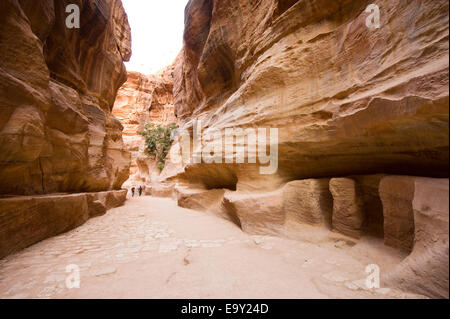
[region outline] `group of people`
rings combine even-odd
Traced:
[[[143,192],[143,189],[141,185],[138,189],[139,198],[142,194]],[[135,195],[136,188],[134,187],[131,188],[132,197],[136,196]]]

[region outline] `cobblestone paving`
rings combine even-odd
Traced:
[[[229,222],[206,214],[180,208],[172,200],[144,197],[127,201],[125,206],[109,211],[106,215],[89,220],[86,224],[65,234],[43,241],[0,261],[0,298],[234,298],[320,298],[337,297],[404,298],[410,296],[388,289],[369,291],[361,283],[366,263],[370,263],[370,258],[345,256],[339,242],[319,245],[266,236],[249,236]],[[77,265],[80,270],[80,288],[68,289],[66,285],[68,265]]]

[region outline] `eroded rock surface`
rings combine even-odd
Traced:
[[[333,229],[339,232],[355,238],[360,238],[362,234],[362,230],[364,221],[364,210],[362,198],[362,194],[356,182],[350,178],[335,178],[330,180],[330,190],[333,196],[333,204],[332,225]]]
[[[250,234],[257,235],[279,235],[284,233],[284,229],[285,215],[283,211],[283,200],[282,191],[274,191],[274,192],[258,194],[249,194],[229,193],[225,195],[225,204],[232,215],[235,215],[239,219],[242,230]]]
[[[125,203],[127,190],[121,190],[119,191],[113,191],[94,193],[45,195],[37,196],[26,196],[6,198],[0,198],[0,259],[7,255],[27,247],[44,239],[61,234],[84,224],[89,218],[105,214],[108,209],[119,207]]]
[[[397,286],[407,290],[437,298],[449,298],[449,179],[410,178],[403,180],[407,183],[414,189],[414,195],[411,203],[413,209],[415,230],[414,231],[414,245],[412,253],[393,271],[384,280],[388,284]]]
[[[121,135],[122,126],[111,114],[117,90],[126,79],[126,71],[123,62],[129,60],[131,53],[131,34],[126,15],[120,0],[30,1],[4,0],[1,5],[0,20],[1,35],[0,42],[1,59],[0,64],[0,181],[0,194],[29,195],[63,192],[94,192],[121,188],[129,173],[129,153],[124,147]],[[65,24],[67,15],[65,8],[70,4],[78,5],[82,14],[80,29],[68,29]]]
[[[192,119],[199,118],[207,130],[222,130],[229,127],[279,127],[279,168],[273,182],[264,184],[273,189],[281,186],[279,178],[286,182],[297,179],[382,173],[448,177],[448,2],[431,0],[403,2],[377,1],[381,11],[381,26],[375,30],[366,27],[366,1],[341,0],[332,2],[323,0],[297,1],[265,0],[256,4],[251,1],[240,2],[238,7],[232,0],[208,1],[190,1],[186,9],[186,26],[184,36],[184,48],[175,67],[174,101],[176,115],[185,121],[185,128],[192,128]],[[223,165],[223,170],[230,169],[238,176],[238,188],[247,189],[255,188],[263,180],[260,175],[251,173],[251,164],[240,170],[243,165]]]
[[[230,128],[278,128],[278,171],[272,175],[261,175],[260,165],[249,162],[258,152],[247,146],[244,163],[236,163],[237,154],[232,155],[235,162],[210,164],[183,159],[183,163],[168,164],[156,183],[158,188],[174,191],[176,182],[195,189],[227,189],[221,206],[238,218],[242,229],[251,233],[286,235],[297,238],[301,231],[301,225],[332,223],[334,230],[352,237],[384,239],[386,244],[407,253],[411,252],[416,235],[412,201],[419,193],[418,189],[387,188],[383,181],[394,175],[422,176],[436,178],[448,178],[448,57],[448,1],[433,0],[401,2],[377,1],[381,15],[380,29],[367,28],[367,1],[329,1],[321,0],[299,1],[265,0],[259,2],[222,0],[191,0],[186,9],[184,47],[175,64],[174,77],[174,96],[175,112],[181,127],[192,134],[196,120],[201,120],[204,136]],[[437,258],[435,267],[448,270],[448,265]],[[330,197],[335,210],[330,214],[330,199],[324,201],[320,194]],[[328,191],[319,179],[331,179]],[[396,194],[404,194],[402,203],[395,202]],[[289,189],[289,183],[298,183],[298,189]],[[422,272],[420,281],[427,282],[427,276]],[[290,199],[283,198],[287,192],[293,195]],[[406,282],[413,280],[404,272]],[[184,192],[185,196],[200,196]]]
[[[104,214],[108,209],[122,205],[125,200],[126,192],[121,191],[122,184],[129,178],[130,154],[126,149],[122,139],[122,125],[111,113],[118,89],[126,79],[126,70],[123,62],[129,60],[131,55],[131,32],[121,0],[53,0],[31,1],[3,0],[0,6],[0,185],[0,258],[43,239],[59,234],[81,225],[90,217]],[[66,27],[66,8],[70,3],[80,7],[81,17],[80,29]]]
[[[329,188],[329,179],[309,179],[311,180],[294,181],[285,185],[283,192],[283,205],[286,216],[286,219],[299,223],[304,223],[312,225],[322,225],[330,229],[332,224],[332,216],[333,200]]]
[[[250,234],[285,236],[292,238],[308,237],[307,242],[331,242],[335,249],[349,249],[366,240],[391,246],[401,255],[411,254],[386,275],[385,283],[390,286],[435,297],[448,297],[448,0],[378,1],[381,12],[380,29],[366,27],[367,1],[359,0],[291,0],[234,1],[230,0],[190,0],[187,6],[183,49],[173,67],[173,98],[164,76],[157,79],[131,74],[118,99],[120,116],[136,163],[132,165],[138,181],[149,185],[149,193],[155,196],[176,197],[181,206],[224,216]],[[105,21],[107,39],[117,39],[114,54],[103,61],[83,56],[80,61],[72,59],[73,44],[61,48],[55,45],[67,36],[67,31],[53,31],[52,1],[43,2],[39,10],[21,10],[17,1],[7,0],[5,12],[16,14],[17,18],[1,24],[12,30],[25,25],[26,32],[16,39],[0,43],[1,50],[11,41],[13,48],[0,65],[6,72],[0,88],[19,87],[2,96],[0,125],[3,151],[1,176],[13,187],[6,193],[39,193],[47,190],[104,189],[115,184],[121,174],[125,161],[117,160],[124,148],[118,135],[120,124],[109,115],[117,88],[125,75],[120,63],[129,55],[129,36],[117,25],[111,29],[108,21],[126,21],[117,1],[80,1],[100,21],[107,15],[103,4],[109,3],[114,18]],[[181,128],[192,134],[195,120],[201,119],[204,135],[229,128],[278,128],[278,169],[274,175],[261,175],[258,163],[248,163],[258,153],[254,148],[245,153],[244,163],[198,163],[184,159],[182,163],[168,163],[160,176],[150,176],[154,162],[138,155],[142,146],[136,137],[140,126],[148,122],[171,121],[163,110],[172,110],[172,105]],[[71,160],[66,161],[76,174],[69,187],[65,183],[65,168],[55,168],[50,181],[45,180],[48,158],[62,158],[70,153]],[[86,195],[86,208],[80,207],[81,216],[102,214],[109,198]],[[93,21],[80,36],[83,40],[82,48],[110,43],[97,40]],[[357,290],[365,288],[340,274],[326,273],[321,276],[331,282],[348,283],[347,288]],[[90,175],[78,174],[77,163],[83,160],[86,149],[89,155]],[[99,149],[110,151],[110,143],[114,144],[112,156],[120,169],[103,161]],[[27,69],[17,73],[11,57],[16,55]],[[108,72],[107,80],[86,62],[90,61]],[[46,19],[48,28],[34,22],[38,11]],[[25,172],[21,181],[11,184],[8,176],[21,176]],[[9,100],[22,100],[20,107],[10,108]],[[23,52],[31,52],[38,63],[32,64]],[[19,51],[16,46],[22,41],[28,50]],[[49,146],[47,136],[58,141]],[[53,145],[69,145],[69,151],[58,147]],[[359,247],[354,254],[369,251]]]
[[[128,79],[118,92],[112,115],[116,116],[124,127],[123,137],[126,148],[131,152],[131,165],[130,172],[131,176],[124,187],[136,186],[140,184],[146,185],[150,193],[150,188],[152,172],[160,173],[157,168],[156,161],[145,154],[145,147],[144,138],[138,133],[146,124],[150,123],[166,125],[172,124],[177,122],[174,112],[173,97],[173,67],[170,66],[157,75],[146,75],[136,72],[128,71]]]
[[[412,250],[414,243],[414,219],[413,202],[415,194],[415,178],[406,176],[390,176],[384,178],[380,184],[380,197],[383,203],[384,214],[385,242],[388,245],[409,251]]]

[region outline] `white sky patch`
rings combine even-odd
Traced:
[[[131,27],[132,35],[132,47],[133,53],[130,62],[125,62],[126,66],[129,71],[137,71],[146,74],[156,73],[172,63],[181,49],[183,41],[184,21],[184,10],[187,4],[188,0],[171,0],[167,1],[149,0],[122,0]]]

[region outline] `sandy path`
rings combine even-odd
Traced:
[[[402,298],[411,296],[389,289],[367,290],[364,283],[366,265],[378,263],[383,273],[404,257],[378,243],[371,243],[370,248],[364,240],[353,246],[332,238],[319,244],[272,237],[247,235],[234,225],[222,219],[179,207],[170,199],[144,197],[127,201],[125,206],[110,211],[104,216],[92,219],[76,230],[41,242],[19,253],[0,260],[0,298]],[[70,289],[66,288],[66,265],[75,264],[80,267],[80,288]]]

